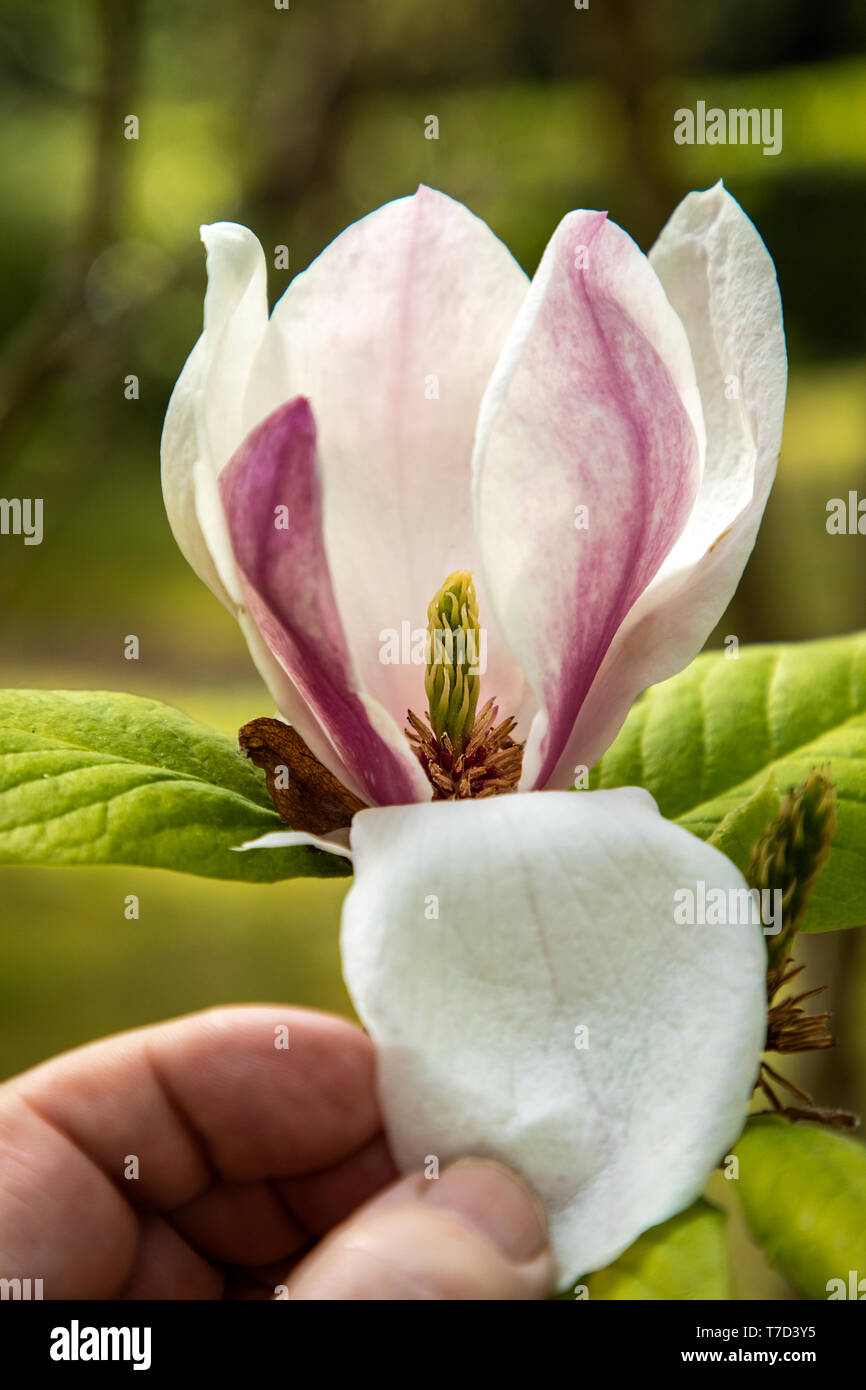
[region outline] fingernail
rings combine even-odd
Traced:
[[[493,1160],[468,1158],[459,1160],[444,1170],[441,1176],[426,1185],[425,1201],[452,1215],[484,1236],[512,1262],[521,1263],[534,1259],[547,1245],[547,1220],[542,1204],[530,1187],[517,1174]]]

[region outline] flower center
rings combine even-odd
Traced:
[[[434,789],[434,799],[478,798],[515,791],[520,774],[524,747],[510,737],[517,721],[511,716],[496,726],[497,706],[492,698],[478,711],[484,634],[480,626],[477,601],[471,573],[457,570],[448,577],[428,606],[425,688],[428,704],[425,722],[410,710],[407,715],[410,726],[405,732]]]

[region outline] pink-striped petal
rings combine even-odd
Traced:
[[[592,765],[612,741],[639,691],[680,671],[700,651],[732,597],[753,546],[774,476],[781,443],[787,371],[781,303],[772,260],[756,228],[720,183],[706,192],[692,192],[677,208],[649,256],[689,335],[707,424],[706,464],[701,488],[685,530],[654,580],[628,615],[609,650],[549,784],[560,788],[570,784],[576,764]]]
[[[243,581],[246,606],[265,644],[284,669],[327,737],[331,752],[312,750],[363,799],[377,805],[429,799],[430,787],[398,725],[376,700],[362,691],[348,649],[334,594],[322,537],[322,500],[316,453],[316,430],[308,400],[300,397],[278,408],[248,436],[220,477],[220,487],[235,556]],[[303,727],[298,730],[310,742]]]
[[[702,474],[703,422],[686,333],[647,260],[633,241],[601,212],[578,211],[567,216],[552,237],[481,406],[475,460],[475,512],[487,588],[499,626],[520,663],[540,707],[529,730],[522,784],[526,790],[546,784],[564,750],[582,705],[622,619],[662,565],[689,516]]]
[[[237,620],[245,637],[253,660],[282,716],[296,726],[318,758],[327,750],[327,741],[285,671],[272,655],[242,604],[243,594],[219,491],[218,476],[244,437],[243,406],[253,359],[267,327],[266,265],[261,247],[254,235],[238,224],[218,223],[200,229],[207,251],[208,288],[205,302],[204,329],[179,378],[169,403],[162,439],[162,479],[166,510],[175,537],[188,562]]]

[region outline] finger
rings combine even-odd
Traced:
[[[368,1204],[332,1233],[308,1258],[300,1263],[287,1280],[289,1298],[304,1300],[512,1300],[544,1298],[553,1284],[554,1265],[547,1241],[546,1221],[539,1202],[520,1178],[501,1166],[485,1160],[466,1159],[445,1170],[440,1178],[429,1182],[419,1175],[406,1179]]]
[[[306,1231],[316,1236],[322,1236],[346,1219],[350,1214],[395,1180],[398,1174],[384,1135],[379,1135],[355,1154],[328,1169],[312,1174],[276,1180],[274,1184],[286,1204]]]
[[[189,1245],[164,1217],[154,1212],[142,1216],[135,1262],[125,1285],[117,1292],[116,1297],[122,1300],[219,1300],[223,1298],[226,1284],[225,1275]]]
[[[148,1287],[148,1243],[138,1246],[138,1225],[132,1206],[174,1210],[189,1204],[191,1236],[205,1214],[194,1210],[196,1199],[216,1188],[216,1234],[223,1257],[244,1264],[278,1253],[282,1259],[299,1248],[296,1221],[284,1212],[279,1242],[262,1239],[261,1221],[274,1214],[274,1192],[259,1176],[303,1173],[319,1166],[338,1168],[364,1149],[381,1126],[374,1090],[372,1046],[362,1032],[342,1020],[299,1010],[259,1007],[217,1010],[102,1041],[52,1061],[0,1087],[0,1266],[6,1277],[42,1276],[47,1297],[113,1297],[121,1287]],[[169,1240],[177,1259],[162,1274],[180,1281],[196,1252]],[[219,1174],[250,1185],[235,1207],[225,1199]],[[273,1047],[277,1028],[288,1027],[288,1050]]]
[[[212,1260],[228,1264],[260,1266],[293,1256],[307,1248],[311,1242],[308,1232],[292,1217],[271,1184],[263,1180],[255,1183],[232,1184],[217,1182],[190,1203],[169,1213],[172,1225],[194,1248]]]
[[[288,1265],[310,1248],[315,1237],[323,1235],[396,1179],[397,1172],[383,1135],[335,1166],[314,1174],[251,1184],[215,1183],[199,1197],[170,1213],[171,1224],[195,1250],[220,1263],[241,1267],[234,1277],[235,1286],[252,1282],[256,1297],[272,1297],[276,1285],[283,1283]]]
[[[128,1276],[135,1259],[138,1225],[134,1212],[105,1174],[68,1138],[39,1115],[7,1085],[0,1096],[0,1274],[6,1278],[41,1278],[46,1299],[72,1298],[93,1299],[109,1298]]]
[[[269,1006],[220,1008],[101,1041],[53,1060],[7,1084],[87,1154],[138,1205],[167,1209],[192,1201],[217,1177],[236,1182],[306,1173],[334,1165],[364,1146],[382,1128],[374,1086],[374,1055],[368,1038],[347,1021],[310,1011]],[[137,1178],[124,1182],[124,1174],[137,1169]]]

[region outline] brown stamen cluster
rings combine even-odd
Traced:
[[[790,789],[781,801],[778,814],[754,846],[746,877],[751,890],[780,893],[784,930],[769,943],[766,982],[768,1013],[764,1051],[785,1055],[832,1048],[836,1043],[828,1027],[830,1013],[807,1014],[804,1003],[824,991],[824,986],[779,999],[778,995],[805,967],[794,964],[790,953],[793,941],[804,920],[814,888],[829,857],[837,820],[836,790],[827,770],[814,767],[800,785]],[[762,1060],[755,1086],[769,1101],[773,1112],[792,1121],[805,1120],[853,1129],[859,1121],[847,1111],[817,1107],[808,1093]],[[803,1102],[802,1106],[784,1106],[773,1087],[781,1087]]]
[[[478,713],[462,750],[455,750],[447,733],[438,738],[429,725],[429,713],[425,722],[411,711],[406,714],[411,727],[405,731],[410,744],[434,789],[434,800],[447,800],[490,797],[515,791],[522,767],[523,745],[510,738],[517,721],[511,716],[494,726],[494,720],[498,710],[491,698]]]
[[[767,973],[767,988],[769,1009],[766,1044],[766,1050],[781,1053],[792,1053],[833,1047],[836,1043],[828,1028],[829,1012],[813,1015],[807,1014],[803,1007],[805,1001],[824,992],[827,986],[819,986],[794,996],[774,1002],[779,990],[800,974],[805,967],[801,964],[795,966],[790,958],[780,967]]]
[[[835,1040],[829,1029],[830,1012],[808,1015],[803,1006],[806,1001],[824,992],[827,986],[820,986],[776,1001],[776,994],[802,972],[804,965],[794,965],[790,957],[767,972],[768,1015],[765,1051],[785,1055],[835,1047]],[[757,1086],[771,1103],[773,1113],[780,1114],[792,1121],[802,1120],[826,1124],[840,1129],[855,1129],[859,1123],[856,1116],[844,1110],[818,1107],[810,1094],[779,1073],[763,1059],[760,1066]],[[783,1105],[773,1089],[774,1085],[782,1087],[805,1103],[800,1107]]]

